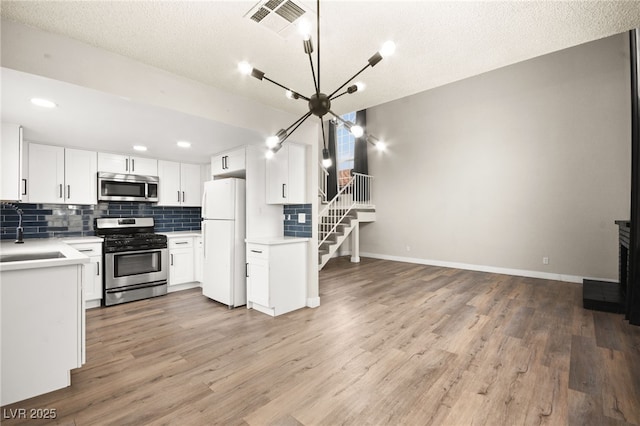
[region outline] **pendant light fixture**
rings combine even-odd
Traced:
[[[350,84],[353,80],[369,67],[373,67],[384,58],[393,54],[395,50],[395,44],[391,41],[385,42],[380,50],[368,59],[367,64],[343,84],[328,95],[321,91],[320,80],[320,0],[317,0],[317,62],[315,68],[312,55],[314,50],[310,34],[306,34],[303,39],[303,49],[309,60],[315,89],[315,93],[307,97],[267,77],[263,71],[253,67],[246,62],[241,62],[238,66],[239,71],[246,75],[250,75],[259,80],[265,80],[285,90],[287,98],[294,99],[301,99],[308,102],[309,111],[285,129],[280,129],[275,135],[267,137],[266,144],[268,148],[267,157],[271,157],[282,147],[282,143],[304,122],[312,115],[319,117],[321,124],[323,138],[322,163],[325,168],[330,167],[332,162],[328,151],[323,118],[327,114],[331,115],[349,129],[356,138],[365,136],[365,140],[375,145],[381,141],[370,135],[366,135],[362,127],[342,118],[331,110],[331,103],[337,98],[346,94],[352,94],[364,88],[363,83]]]

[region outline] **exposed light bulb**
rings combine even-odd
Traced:
[[[270,149],[266,151],[265,156],[266,159],[270,159],[273,158],[274,154],[274,152]]]
[[[366,86],[367,85],[363,82],[356,82],[355,84],[357,87],[358,91],[362,91],[365,90]]]
[[[293,92],[291,90],[287,90],[285,94],[287,98],[292,99],[293,99]]]
[[[29,101],[33,104],[40,107],[47,108],[55,108],[57,105],[53,102],[49,100],[40,98],[33,98]]]
[[[379,52],[382,57],[385,58],[390,56],[395,52],[396,46],[394,42],[392,41],[386,41],[382,46]]]
[[[323,159],[322,161],[322,165],[324,168],[328,168],[331,167],[332,163],[332,161],[329,157],[329,159]]]
[[[310,40],[311,36],[311,31],[312,29],[311,24],[308,20],[304,19],[300,19],[297,25],[298,32],[302,36],[304,40]]]
[[[363,136],[364,132],[363,128],[362,127],[358,125],[353,125],[350,130],[353,136],[357,138]]]
[[[276,136],[269,136],[266,140],[266,145],[270,150],[274,148],[278,145],[279,141],[279,138]]]
[[[243,61],[238,64],[238,69],[242,75],[250,75],[252,72],[253,68],[248,62],[244,61]]]
[[[382,141],[377,141],[376,143],[375,141],[375,146],[378,151],[385,151],[386,149],[386,144]]]

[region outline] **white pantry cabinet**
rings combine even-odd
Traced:
[[[65,203],[70,204],[93,205],[97,204],[97,163],[96,152],[29,143],[28,166],[29,171],[28,180],[28,195],[30,203]]]
[[[201,174],[200,165],[174,162],[158,160],[159,194],[158,206],[173,206],[196,207],[201,206]]]
[[[267,204],[302,204],[306,203],[306,146],[292,143],[285,143],[283,146],[271,159],[267,160],[266,173],[266,182]]]
[[[158,167],[157,160],[153,159],[119,154],[105,153],[98,152],[98,171],[103,172],[156,176],[158,175]]]
[[[187,283],[195,281],[194,264],[194,256],[193,237],[182,237],[178,238],[169,238],[168,244],[169,248],[170,263],[169,268],[169,286]]]
[[[252,308],[274,317],[306,306],[307,279],[306,258],[308,239],[290,239],[279,237],[263,242],[248,242],[246,250],[247,290],[247,307]]]
[[[233,150],[218,154],[212,156],[211,165],[211,170],[212,176],[217,177],[217,176],[228,177],[234,176],[243,178],[245,170],[245,160],[246,150],[244,146]]]
[[[21,201],[26,189],[22,169],[23,143],[23,134],[22,127],[16,124],[2,123],[2,131],[0,143],[0,150],[1,154],[0,159],[1,172],[0,180],[1,184],[0,191],[0,199],[10,201]]]

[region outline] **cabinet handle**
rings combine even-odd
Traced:
[[[177,202],[180,202],[180,191],[177,191]]]
[[[67,199],[68,199],[72,198],[70,196],[70,185],[67,185]]]
[[[86,252],[91,252],[94,250],[92,249],[80,249],[77,251],[85,253]]]
[[[186,192],[182,191],[182,201],[184,204],[185,200],[185,193]]]
[[[249,263],[246,263],[245,266],[245,277],[249,278],[247,277],[249,277],[248,270]]]
[[[181,244],[188,244],[188,242],[186,241],[183,241],[179,242],[175,242],[174,244],[178,245]]]
[[[264,252],[257,250],[253,250],[252,248],[251,252],[256,253],[262,254]]]
[[[59,198],[63,198],[63,185],[61,184],[59,184]]]
[[[173,265],[173,254],[171,254],[170,257],[170,265]]]
[[[285,192],[286,184],[282,184],[282,198],[286,198]]]
[[[131,159],[132,169],[131,167],[132,172],[135,171],[135,160],[133,159]]]
[[[23,178],[24,179],[21,179],[23,184],[23,188],[21,196],[22,195],[27,195],[27,179]]]
[[[128,158],[124,160],[126,161],[125,167],[125,171],[129,171],[129,160]]]
[[[99,260],[96,264],[97,268],[96,269],[96,276],[99,276],[100,274],[100,264]]]

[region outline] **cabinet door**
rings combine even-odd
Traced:
[[[274,155],[271,159],[267,160],[266,171],[266,190],[267,196],[266,200],[268,204],[285,204],[287,199],[288,189],[288,150],[289,152],[288,145],[285,145],[281,150]]]
[[[29,191],[29,201],[33,203],[64,203],[64,148],[52,146],[36,144],[31,143],[29,146],[29,175],[28,179]]]
[[[203,282],[203,241],[202,237],[194,237],[194,268],[195,272],[194,276],[194,280],[198,282]]]
[[[226,170],[227,173],[241,171],[245,170],[245,148],[241,148],[227,153]]]
[[[102,172],[121,173],[129,173],[130,166],[129,161],[129,157],[125,155],[118,154],[104,153],[98,153],[98,171]]]
[[[247,300],[250,302],[256,303],[266,307],[272,308],[270,293],[269,278],[269,264],[267,260],[251,258],[247,257],[247,270],[248,274],[247,279]]]
[[[101,262],[102,258],[101,256],[90,257],[90,264],[84,264],[83,286],[84,300],[87,301],[102,299],[102,266]]]
[[[158,160],[154,159],[145,158],[132,156],[130,159],[130,164],[129,173],[139,175],[158,176]]]
[[[92,205],[97,204],[97,153],[93,151],[88,151],[72,149],[65,149],[65,199],[66,203]]]
[[[242,177],[244,173],[246,165],[245,154],[246,150],[243,146],[242,148],[212,156],[211,165],[211,170],[212,176],[231,176]]]
[[[22,200],[23,190],[22,173],[21,169],[22,153],[22,128],[16,124],[12,124],[2,123],[2,138],[0,141],[0,151],[2,155],[0,156],[1,176],[0,199],[5,200],[18,201]]]
[[[294,144],[290,144],[288,147],[288,166],[287,189],[287,204],[303,204],[307,202],[305,194],[306,182],[306,146]]]
[[[176,249],[170,250],[170,258],[169,273],[170,277],[169,282],[170,286],[194,281],[194,259],[192,247],[187,249]]]
[[[220,154],[212,156],[211,161],[211,172],[212,176],[216,176],[224,174],[226,170],[225,162],[226,162],[226,154]]]
[[[200,165],[188,164],[182,163],[180,167],[181,201],[183,206],[196,207],[201,206],[202,193],[200,191],[201,186],[200,183]]]
[[[159,197],[158,206],[181,206],[180,171],[180,163],[158,160],[158,166],[159,188]]]

